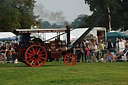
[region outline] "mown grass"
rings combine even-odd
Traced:
[[[55,62],[47,62],[41,67],[29,67],[24,64],[25,63],[11,64],[13,63],[5,64],[0,64],[0,85],[127,85],[128,83],[128,62],[115,62],[99,63],[101,62],[95,63],[77,63],[76,65],[72,66],[68,66],[63,63],[65,62],[57,62],[53,61]]]

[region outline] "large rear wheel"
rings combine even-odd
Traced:
[[[25,59],[27,64],[33,67],[37,67],[41,66],[46,62],[47,58],[47,52],[44,47],[43,47],[39,45],[32,45],[26,50],[25,55]]]
[[[64,57],[64,61],[66,65],[75,65],[77,61],[77,58],[75,54],[71,53],[67,53]]]

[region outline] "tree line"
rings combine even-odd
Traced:
[[[35,16],[33,12],[33,10],[35,6],[36,1],[34,0],[0,0],[0,31],[13,31],[14,29],[23,28],[29,29],[32,25],[45,26],[47,28],[62,28],[66,26],[64,25],[59,25],[55,23],[51,25],[48,21],[43,21],[43,23],[42,24],[42,20],[37,18],[40,16]],[[128,1],[126,0],[85,0],[85,4],[88,4],[92,13],[92,15],[86,15],[82,14],[77,17],[70,25],[74,28],[79,27],[88,27],[93,23],[95,19],[104,13],[106,13],[106,15],[102,20],[97,26],[104,27],[108,28],[108,12],[107,8],[109,7],[110,8],[111,22],[111,26],[113,29],[114,30],[119,30],[117,29],[121,28],[121,30],[127,30],[128,26]]]

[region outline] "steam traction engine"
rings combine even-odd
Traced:
[[[67,33],[67,45],[63,44],[61,40],[57,39],[56,40],[49,43],[45,43],[45,42],[38,38],[36,38],[30,41],[32,42],[30,43],[26,45],[25,45],[27,42],[20,44],[16,46],[18,51],[18,61],[23,62],[30,66],[34,67],[38,67],[43,65],[46,61],[48,59],[61,58],[63,55],[64,57],[64,61],[66,65],[75,65],[77,61],[77,59],[76,55],[67,50],[69,43],[70,45],[70,30],[67,26],[67,29],[17,29],[16,28],[15,33],[27,35],[27,34],[36,33],[48,33],[55,32],[59,33],[60,32],[69,33],[68,35]],[[21,41],[25,41],[25,38],[28,36],[24,36],[23,40]]]

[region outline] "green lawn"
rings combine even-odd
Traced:
[[[24,64],[25,63],[11,64],[13,63],[5,64],[0,64],[0,85],[128,85],[128,62],[113,62],[99,63],[101,62],[95,63],[77,63],[76,65],[72,66],[68,66],[63,63],[65,62],[59,62],[53,61],[55,62],[47,62],[41,67],[29,67]]]

